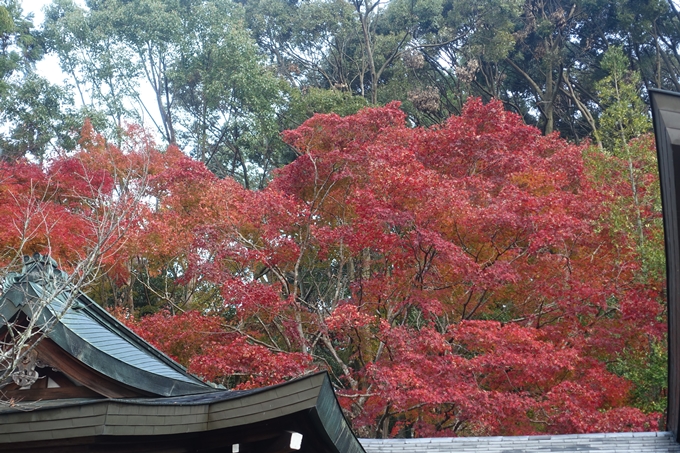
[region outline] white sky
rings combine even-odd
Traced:
[[[65,85],[69,78],[60,69],[58,58],[54,55],[49,54],[36,64],[36,69],[39,74],[54,84],[61,85]],[[52,3],[52,0],[20,0],[24,14],[32,13],[34,15],[33,20],[34,27],[38,28],[42,24],[44,17],[42,10],[44,7]],[[146,89],[142,84],[140,94],[142,99],[152,110],[152,115],[159,123],[158,112],[152,108],[155,106],[155,98],[151,89]],[[149,119],[145,118],[143,124],[145,128],[158,138],[157,134],[157,130]],[[74,0],[75,3],[81,6],[85,6],[85,0]],[[74,94],[74,100],[77,106],[80,105],[80,98]]]
[[[51,0],[23,0],[20,2],[21,4],[25,14],[34,13],[34,25],[37,25],[42,22],[43,16],[41,11],[42,7],[46,5],[51,3]],[[77,2],[82,4],[82,2]]]
[[[37,69],[40,74],[54,84],[62,84],[65,77],[61,71],[59,66],[58,59],[53,55],[48,55],[37,64]],[[25,15],[32,12],[34,16],[33,21],[34,27],[38,27],[43,21],[44,16],[42,12],[42,8],[47,5],[52,3],[52,0],[22,0],[21,4]],[[76,3],[84,5],[84,1],[76,0]]]

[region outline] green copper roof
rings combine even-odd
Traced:
[[[26,260],[23,273],[12,275],[0,305],[0,312],[9,320],[20,311],[31,317],[30,304],[34,301],[42,299],[51,301],[39,315],[39,322],[44,325],[54,322],[56,316],[62,315],[61,319],[48,329],[47,337],[51,339],[67,352],[91,368],[128,386],[159,396],[174,396],[214,391],[212,387],[186,372],[185,369],[140,338],[84,294],[78,291],[74,304],[64,312],[71,293],[67,288],[54,296],[50,296],[58,286],[59,280],[64,281],[65,276],[50,258],[38,255]]]

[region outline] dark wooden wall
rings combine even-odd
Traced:
[[[668,326],[669,378],[667,430],[672,432],[677,442],[680,417],[680,329],[679,323],[680,285],[680,231],[679,227],[680,197],[678,190],[680,186],[680,94],[658,90],[650,90],[650,100],[652,108],[657,148],[663,210],[667,279]]]

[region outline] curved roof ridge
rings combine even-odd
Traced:
[[[174,396],[215,391],[215,386],[206,383],[190,373],[182,366],[144,340],[81,291],[73,292],[73,288],[66,286],[62,289],[54,286],[55,281],[67,281],[68,275],[56,267],[56,262],[48,257],[37,255],[25,259],[23,273],[11,275],[8,287],[2,297],[11,300],[11,304],[0,304],[0,311],[5,319],[12,319],[22,310],[27,317],[38,316],[40,324],[47,325],[59,317],[58,321],[45,334],[63,350],[88,367],[118,382],[147,394],[162,396]],[[30,302],[43,299],[45,305],[39,313],[32,313],[36,306]],[[75,296],[74,302],[67,307],[71,294]],[[60,290],[59,294],[52,294],[56,290]]]

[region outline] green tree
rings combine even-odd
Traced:
[[[638,137],[644,133],[649,132],[651,125],[647,110],[639,95],[640,85],[640,79],[637,73],[627,69],[627,59],[620,47],[611,47],[602,59],[602,67],[608,74],[597,85],[602,111],[600,118],[600,130],[596,131],[596,136],[609,151],[621,158],[627,163],[628,178],[631,189],[633,205],[635,210],[635,221],[638,239],[638,244],[641,249],[645,247],[645,238],[639,186],[639,172],[636,168],[635,162],[638,158],[634,154],[629,144],[632,139]]]
[[[680,18],[677,6],[672,0],[646,0],[642,1],[627,0],[612,3],[613,14],[609,27],[620,31],[620,33],[610,33],[609,36],[615,43],[624,47],[629,58],[629,68],[639,71],[643,84],[648,88],[653,87],[680,90],[680,56],[677,46],[680,42]]]
[[[152,120],[159,134],[169,143],[177,144],[204,162],[217,174],[234,176],[247,186],[260,187],[266,180],[270,170],[285,161],[284,153],[286,149],[277,137],[280,130],[277,115],[284,110],[286,88],[266,67],[244,25],[243,7],[228,0],[197,1],[145,0],[137,2],[89,0],[85,9],[68,0],[56,0],[47,11],[45,33],[65,72],[70,74],[84,102],[94,108],[102,108],[116,128],[126,121]],[[153,95],[151,102],[142,97],[143,87],[150,89]]]
[[[0,119],[5,127],[0,135],[0,157],[4,160],[13,160],[29,154],[40,159],[51,146],[57,145],[70,148],[74,146],[74,131],[77,126],[77,114],[70,107],[71,101],[67,92],[51,84],[35,73],[35,63],[42,59],[45,52],[39,35],[33,27],[32,18],[24,15],[19,3],[15,0],[2,0],[0,4]]]
[[[646,349],[639,351],[625,350],[611,366],[612,371],[636,384],[632,397],[632,404],[646,412],[656,412],[663,413],[667,408],[668,372],[668,352],[665,344],[658,341],[650,341]]]
[[[300,88],[314,87],[349,92],[364,97],[373,104],[387,102],[396,98],[392,95],[382,96],[381,92],[394,76],[402,77],[405,69],[399,65],[402,58],[421,45],[420,35],[435,22],[440,22],[443,6],[441,0],[426,0],[410,1],[316,0],[308,2],[288,2],[281,0],[250,0],[245,2],[250,27],[254,32],[258,43],[277,67],[278,72]]]
[[[178,46],[179,57],[170,74],[178,115],[177,123],[181,125],[180,142],[189,144],[193,154],[219,176],[237,176],[246,187],[262,187],[272,169],[286,163],[286,149],[278,138],[280,130],[279,115],[286,107],[285,95],[290,88],[265,66],[256,46],[244,29],[243,9],[235,3],[224,0],[216,0],[211,2],[195,2],[187,6],[182,16],[184,35]]]

